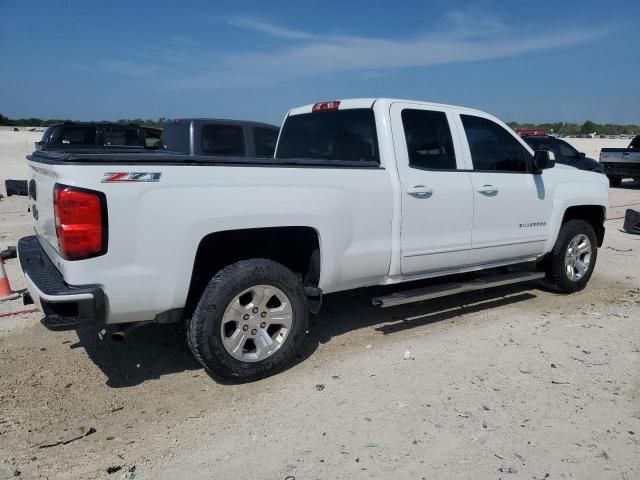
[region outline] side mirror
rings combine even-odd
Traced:
[[[553,152],[544,150],[536,150],[534,156],[534,173],[540,174],[543,170],[553,168],[555,164],[555,156]]]
[[[44,142],[42,141],[39,141],[35,142],[35,147],[36,151],[40,151],[44,145]]]
[[[584,159],[586,156],[587,155],[583,152],[579,152],[577,158],[580,159]]]

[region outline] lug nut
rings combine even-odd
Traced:
[[[250,316],[247,314],[246,313],[243,317],[244,320],[249,320]]]
[[[252,335],[256,335],[257,331],[256,329],[253,329],[251,332]]]
[[[267,314],[267,312],[262,312],[261,315],[262,318],[265,318]]]
[[[252,312],[254,313],[254,314],[258,312],[258,308],[253,308]]]
[[[260,327],[264,329],[266,327],[266,323],[264,322],[263,321],[260,325]]]
[[[247,331],[248,330],[248,326],[246,325],[243,326],[243,331]]]

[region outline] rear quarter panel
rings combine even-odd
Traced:
[[[238,229],[285,226],[310,226],[318,232],[321,250],[321,287],[326,293],[377,283],[387,274],[390,260],[392,205],[390,180],[385,169],[225,166],[141,165],[129,166],[97,165],[59,166],[51,166],[57,182],[105,192],[109,221],[109,242],[107,254],[89,260],[67,261],[61,259],[50,244],[46,249],[70,285],[100,284],[106,293],[108,306],[108,323],[113,323],[152,319],[157,313],[185,305],[197,247],[204,236],[214,232]],[[161,173],[160,182],[101,183],[105,173],[128,170]],[[45,243],[51,243],[50,233]]]

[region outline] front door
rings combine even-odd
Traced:
[[[463,170],[461,145],[453,121],[453,112],[443,107],[435,107],[406,103],[393,103],[391,113],[396,158],[401,190],[401,274],[408,276],[463,267],[469,264],[471,241],[471,227],[473,215],[473,198],[469,173]]]
[[[548,222],[552,208],[553,192],[548,191],[550,181],[546,183],[544,173],[533,174],[533,157],[515,135],[491,119],[473,115],[461,114],[460,120],[468,142],[469,153],[472,160],[473,169],[470,174],[473,191],[474,205],[471,260],[475,264],[482,264],[528,258],[543,253],[550,226]]]

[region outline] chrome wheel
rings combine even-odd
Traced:
[[[578,234],[569,242],[565,256],[565,272],[569,280],[576,282],[583,278],[589,269],[593,252],[591,243],[588,237],[584,234]]]
[[[272,355],[283,345],[291,330],[293,319],[293,312],[290,300],[283,291],[272,285],[256,285],[245,290],[236,296],[225,310],[221,323],[221,338],[225,349],[233,358],[245,362],[255,362],[264,360]]]

